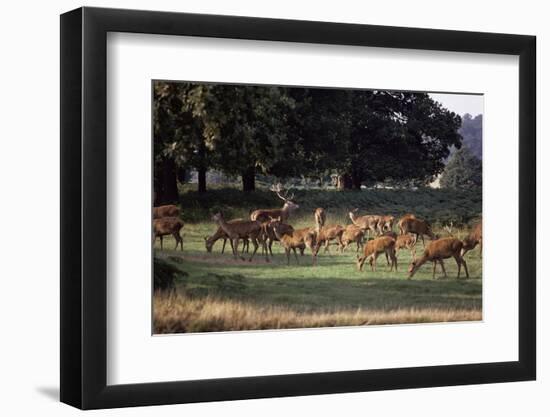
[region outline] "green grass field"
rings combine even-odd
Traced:
[[[273,246],[274,257],[267,263],[259,250],[252,262],[233,259],[229,242],[221,255],[222,239],[215,244],[212,253],[206,253],[203,237],[213,234],[217,227],[212,221],[204,220],[196,222],[187,221],[183,230],[184,251],[174,251],[175,241],[170,237],[164,237],[164,250],[160,252],[159,241],[155,243],[156,255],[183,273],[176,280],[177,296],[156,295],[154,302],[155,330],[159,333],[305,327],[320,327],[341,325],[430,322],[447,321],[481,320],[482,300],[482,265],[478,248],[465,255],[471,279],[456,279],[457,266],[453,258],[445,261],[448,278],[444,279],[438,265],[436,280],[432,280],[432,264],[427,262],[411,280],[407,279],[407,271],[411,258],[408,250],[398,252],[398,272],[389,273],[384,256],[378,258],[378,270],[372,273],[366,264],[362,272],[356,271],[356,249],[351,247],[341,255],[335,245],[331,247],[332,255],[320,253],[315,268],[308,249],[297,265],[293,256],[288,267],[284,251],[277,241]],[[349,224],[343,210],[329,209],[327,223]],[[290,223],[296,228],[313,226],[313,217],[302,214],[291,219]],[[460,239],[467,233],[467,226],[452,231]],[[423,253],[423,247],[421,241],[417,245],[417,257]],[[448,233],[435,227],[435,232],[444,236]]]

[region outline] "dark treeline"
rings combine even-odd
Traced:
[[[218,169],[229,175],[241,176],[243,191],[254,191],[256,174],[264,174],[284,178],[303,176],[311,178],[323,178],[329,175],[337,175],[339,189],[360,189],[361,185],[387,180],[425,184],[442,172],[451,147],[461,148],[460,116],[447,110],[424,93],[330,89],[298,88],[165,82],[155,82],[153,94],[154,152],[155,157],[154,182],[157,204],[178,201],[177,180],[192,168],[198,172],[198,192],[206,191],[206,172],[210,169]]]

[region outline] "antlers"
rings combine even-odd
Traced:
[[[280,199],[286,202],[292,200],[294,197],[294,192],[289,198],[288,194],[288,190],[284,195],[280,195],[283,190],[281,183],[277,183],[276,185],[272,185],[270,189],[273,193],[274,191]]]
[[[449,235],[454,237],[453,232],[452,234],[453,223],[451,220],[450,225],[446,226],[444,226],[444,228],[449,234]]]

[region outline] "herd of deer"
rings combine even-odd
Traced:
[[[477,223],[465,239],[461,240],[452,235],[452,227],[447,229],[451,237],[441,238],[433,233],[429,224],[412,214],[407,214],[395,222],[395,216],[369,215],[358,216],[356,208],[348,213],[352,223],[346,226],[336,224],[326,225],[326,214],[324,208],[317,208],[314,213],[315,226],[299,229],[295,229],[287,223],[293,211],[300,207],[293,200],[294,195],[283,194],[280,183],[270,189],[285,203],[281,209],[259,209],[250,212],[250,219],[238,219],[226,220],[220,211],[211,218],[219,226],[214,234],[204,238],[207,252],[211,252],[215,242],[223,238],[222,254],[229,239],[233,257],[242,259],[245,252],[249,253],[249,245],[251,241],[254,247],[248,261],[253,259],[260,246],[267,262],[272,255],[272,243],[278,240],[284,249],[289,264],[292,251],[298,264],[297,249],[302,256],[306,248],[311,251],[314,266],[321,247],[330,254],[330,245],[336,243],[341,253],[350,245],[356,243],[356,252],[363,251],[361,256],[357,255],[357,267],[361,272],[365,261],[369,263],[371,270],[376,271],[376,263],[378,256],[384,254],[390,270],[397,269],[397,251],[402,250],[409,250],[413,259],[408,271],[410,279],[424,263],[432,261],[433,265],[433,278],[435,278],[436,264],[440,264],[445,277],[447,277],[443,259],[454,258],[458,266],[458,279],[463,265],[467,279],[469,276],[464,254],[479,244],[481,257],[482,239],[482,222]],[[153,208],[153,242],[159,236],[162,250],[162,236],[171,235],[176,239],[176,250],[180,246],[183,251],[183,241],[180,235],[183,223],[179,218],[179,209],[172,204]],[[419,239],[423,241],[424,249],[422,256],[416,258],[416,244]],[[426,244],[423,236],[427,236],[432,240]],[[243,244],[241,255],[238,248],[241,240]],[[392,231],[396,223],[399,234]]]

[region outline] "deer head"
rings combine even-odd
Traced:
[[[294,197],[294,192],[293,194],[289,196],[287,191],[286,191],[283,196],[283,189],[281,184],[277,183],[276,185],[272,185],[270,189],[271,191],[276,193],[276,194],[280,199],[284,201],[284,206],[282,206],[290,211],[296,210],[294,209],[300,208],[298,207],[300,206],[292,201]]]

